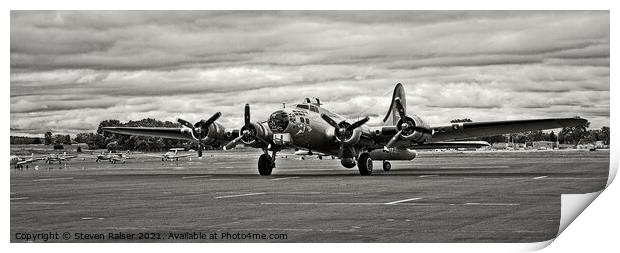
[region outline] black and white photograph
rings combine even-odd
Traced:
[[[466,11],[416,10],[10,10],[10,243],[536,243],[553,241],[574,218],[566,217],[564,195],[600,193],[610,184],[610,10],[472,10]]]

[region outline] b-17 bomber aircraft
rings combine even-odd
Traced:
[[[276,164],[276,153],[287,148],[304,149],[338,157],[344,167],[351,168],[357,165],[360,175],[371,175],[373,170],[373,160],[383,160],[383,169],[388,172],[391,168],[390,160],[411,160],[415,158],[417,149],[458,148],[489,146],[487,142],[469,141],[458,141],[472,138],[539,130],[578,126],[588,122],[581,118],[561,118],[514,120],[506,121],[455,123],[449,125],[431,126],[420,117],[407,111],[405,92],[402,84],[398,83],[395,87],[389,108],[381,126],[368,126],[369,117],[353,122],[322,107],[318,98],[315,103],[307,98],[303,103],[274,111],[266,121],[251,122],[250,104],[245,105],[244,124],[238,131],[227,129],[215,121],[222,115],[218,112],[207,120],[200,121],[193,125],[181,119],[177,120],[185,127],[177,128],[104,127],[107,132],[122,134],[150,136],[198,141],[201,146],[206,145],[217,147],[225,143],[224,149],[234,148],[236,144],[241,143],[254,148],[259,148],[263,151],[258,160],[258,171],[260,175],[270,175]]]
[[[173,160],[178,161],[180,157],[181,158],[192,156],[192,154],[178,154],[178,151],[182,151],[186,149],[182,148],[171,148],[173,149],[169,149],[169,151],[164,154],[160,155],[149,155],[152,157],[161,158],[162,162],[165,161],[171,161]]]

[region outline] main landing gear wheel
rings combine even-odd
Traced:
[[[391,170],[391,163],[388,161],[383,161],[383,170],[386,171],[386,172]]]
[[[263,176],[267,176],[270,175],[273,169],[274,165],[272,162],[272,157],[267,154],[263,154],[259,157],[258,164],[258,168],[259,174]]]
[[[372,160],[369,153],[361,153],[358,159],[358,168],[361,175],[370,175],[372,174],[373,166]]]

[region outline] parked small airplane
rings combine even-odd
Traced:
[[[78,156],[74,155],[67,155],[65,151],[63,154],[51,154],[46,158],[45,159],[45,163],[47,164],[51,164],[54,162],[58,162],[58,164],[62,164],[62,162],[76,157]]]
[[[89,156],[96,160],[96,162],[106,161],[106,160],[110,162],[111,163],[118,163],[120,162],[125,163],[127,159],[131,158],[127,155],[129,154],[121,153],[112,153],[110,150],[108,154],[103,152],[100,154]]]
[[[383,170],[388,171],[392,168],[389,160],[413,160],[417,154],[415,149],[435,149],[443,147],[485,147],[489,143],[458,141],[472,138],[546,129],[569,127],[585,124],[587,120],[576,117],[572,118],[533,119],[487,122],[454,123],[449,125],[431,126],[425,122],[418,116],[407,112],[404,87],[399,83],[395,87],[388,111],[381,126],[368,126],[369,116],[352,123],[343,117],[322,108],[319,99],[314,103],[307,97],[303,103],[274,111],[266,121],[252,122],[250,118],[250,104],[245,104],[244,125],[237,131],[228,130],[216,122],[222,113],[217,113],[207,120],[200,121],[193,125],[183,119],[177,119],[184,127],[176,128],[104,127],[104,131],[121,134],[152,136],[177,139],[197,140],[201,145],[209,145],[217,147],[225,143],[224,149],[234,148],[238,142],[248,146],[261,149],[263,153],[258,160],[258,170],[260,175],[270,175],[275,165],[277,152],[283,149],[292,148],[311,150],[338,157],[343,167],[350,168],[357,166],[361,175],[371,175],[373,170],[373,160],[383,160]]]
[[[192,156],[192,154],[178,154],[178,151],[182,151],[186,149],[183,148],[173,148],[164,154],[160,155],[150,155],[148,156],[154,157],[161,158],[162,161],[171,161],[173,160],[178,161],[180,157],[181,158]]]
[[[38,161],[47,159],[43,157],[34,157],[34,154],[30,154],[32,155],[28,157],[10,156],[10,164],[15,166],[13,167],[16,169],[20,169],[24,168],[24,166],[29,169],[29,164]]]
[[[117,153],[109,157],[108,161],[113,164],[117,163],[121,163],[125,164],[128,159],[131,159],[128,154],[118,153]]]

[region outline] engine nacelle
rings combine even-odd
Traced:
[[[398,130],[403,130],[403,134],[402,137],[406,140],[411,142],[422,143],[426,142],[426,141],[431,139],[432,135],[432,131],[429,125],[423,121],[417,116],[413,115],[399,120],[396,126]]]
[[[359,128],[357,128],[353,130],[351,135],[343,141],[345,145],[353,145],[357,144],[360,140],[360,139],[362,132]]]
[[[239,132],[243,133],[244,130],[248,130],[250,131],[256,136],[262,139],[263,140],[268,141],[272,140],[273,136],[273,134],[266,124],[261,124],[252,122],[248,128],[242,127],[241,131]],[[242,138],[241,141],[246,145],[254,147],[258,147],[262,143],[254,138]]]
[[[407,149],[402,149],[392,148],[387,152],[383,151],[385,150],[380,149],[374,150],[370,152],[370,155],[371,159],[376,160],[410,160],[414,159],[417,155],[417,152],[413,150]]]
[[[193,132],[191,128],[183,127],[181,130],[182,133],[188,137],[188,139],[199,140],[203,143],[208,144],[212,143],[218,140],[224,139],[227,137],[227,133],[225,132],[225,128],[220,124],[214,121],[206,130],[206,131],[200,128],[196,128],[196,133]]]
[[[342,166],[346,168],[352,168],[356,166],[356,162],[354,158],[342,158],[341,161]]]
[[[358,143],[362,134],[362,130],[359,127],[349,131],[344,130],[351,125],[345,121],[343,121],[338,124],[341,130],[339,131],[345,131],[343,135],[343,133],[338,133],[336,129],[336,128],[331,127],[328,131],[328,135],[326,136],[334,136],[337,141],[342,142],[346,145],[351,146],[352,146]],[[340,139],[344,136],[343,140]]]
[[[208,128],[207,136],[201,140],[203,141],[203,142],[208,144],[217,140],[226,138],[226,134],[225,129],[222,125],[216,122],[213,122]]]

